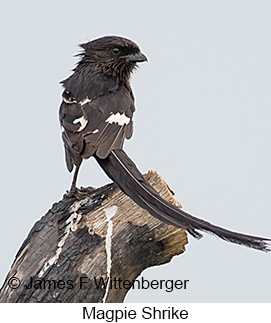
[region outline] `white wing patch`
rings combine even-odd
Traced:
[[[121,126],[122,126],[129,123],[130,122],[130,118],[128,118],[125,114],[125,113],[120,114],[119,112],[115,114],[111,114],[106,120],[106,122],[111,123],[109,124],[116,123]]]
[[[83,115],[82,117],[78,118],[74,120],[73,119],[73,124],[81,123],[80,124],[81,126],[79,128],[76,132],[79,132],[83,130],[86,126],[88,122]]]

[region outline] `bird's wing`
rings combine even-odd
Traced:
[[[63,101],[60,107],[59,117],[62,128],[62,135],[65,147],[67,168],[71,171],[74,165],[80,165],[82,158],[90,158],[94,153],[101,158],[106,158],[112,149],[118,149],[122,148],[124,139],[128,139],[132,136],[133,128],[133,120],[132,122],[133,112],[135,111],[133,98],[128,89],[121,87],[116,91],[107,93],[90,100],[88,97],[78,102],[73,98],[63,97]]]

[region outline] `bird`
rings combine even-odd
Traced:
[[[63,87],[62,100],[59,110],[59,119],[61,127],[67,169],[70,173],[75,168],[69,196],[73,196],[77,191],[76,183],[79,170],[83,160],[93,157],[111,180],[127,195],[136,203],[155,217],[167,224],[184,229],[195,238],[199,239],[203,237],[200,231],[210,233],[226,241],[267,252],[271,250],[269,243],[270,239],[234,232],[210,223],[194,216],[164,200],[149,183],[123,149],[124,139],[130,139],[133,133],[133,117],[135,110],[135,99],[130,82],[132,73],[138,68],[138,63],[146,62],[147,58],[141,51],[138,45],[130,39],[114,35],[98,38],[80,45],[81,50],[78,55],[79,60],[69,77],[60,82]]]

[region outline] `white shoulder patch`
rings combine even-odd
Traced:
[[[90,100],[87,96],[85,99],[79,102],[81,106],[90,102],[91,102],[91,98]]]
[[[128,118],[125,114],[125,113],[120,114],[119,112],[115,114],[111,114],[106,120],[106,122],[111,123],[109,124],[116,123],[121,126],[122,126],[129,123],[130,122],[130,118]]]
[[[79,132],[83,130],[86,126],[88,122],[83,115],[82,117],[78,118],[74,120],[73,119],[73,124],[81,123],[80,124],[81,126],[79,128],[76,132]]]
[[[85,99],[78,102],[73,98],[68,98],[68,99],[63,96],[63,101],[68,104],[78,103],[82,106],[92,101],[91,100],[91,98],[90,100],[87,96]]]
[[[71,98],[67,99],[64,97],[63,96],[63,101],[68,104],[78,103],[77,102],[76,100]]]

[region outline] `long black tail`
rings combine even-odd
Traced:
[[[131,159],[126,154],[123,150],[119,149],[117,150],[113,150],[107,158],[101,159],[95,156],[96,160],[105,172],[121,189],[127,195],[140,206],[148,211],[151,215],[168,224],[185,229],[194,237],[198,239],[203,236],[197,230],[205,231],[214,234],[224,240],[267,252],[271,250],[268,244],[269,239],[242,234],[230,231],[212,224],[206,221],[197,218],[189,214],[164,200],[144,178]]]

